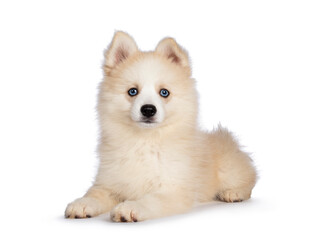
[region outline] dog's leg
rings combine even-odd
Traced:
[[[219,190],[216,196],[218,200],[229,202],[238,202],[249,199],[251,195],[252,188],[254,187],[256,180],[256,174],[250,158],[247,154],[239,150],[235,151],[230,151],[220,159],[219,158],[217,172],[219,183],[218,182]]]
[[[217,177],[218,182],[217,186],[216,199],[227,202],[238,202],[249,199],[251,195],[251,192],[256,182],[256,172],[251,159],[248,154],[242,151],[241,150],[238,143],[232,135],[225,129],[220,127],[217,131],[213,132],[210,137],[213,151],[214,167],[214,171]]]
[[[68,205],[65,211],[65,218],[88,218],[96,216],[109,211],[118,203],[115,198],[112,197],[109,191],[103,188],[96,186],[92,186],[84,196],[84,197],[77,199]]]
[[[111,211],[110,216],[111,220],[117,222],[134,222],[166,216],[185,212],[192,207],[193,201],[193,197],[186,191],[179,189],[148,194],[142,198],[136,201],[126,201],[119,204]]]

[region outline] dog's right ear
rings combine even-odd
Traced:
[[[113,39],[107,50],[105,52],[105,59],[104,68],[106,72],[107,73],[119,64],[123,62],[138,51],[138,48],[135,42],[131,36],[126,33],[121,31],[117,31],[114,35]]]

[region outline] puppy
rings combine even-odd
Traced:
[[[104,79],[100,85],[100,92],[98,98],[98,110],[101,135],[98,149],[100,164],[94,183],[84,196],[69,204],[65,211],[66,218],[87,218],[111,211],[110,218],[117,222],[134,222],[182,213],[188,210],[197,202],[208,202],[216,199],[227,202],[238,202],[248,199],[256,182],[256,172],[250,157],[239,148],[239,144],[229,132],[221,127],[210,132],[201,132],[197,127],[198,102],[194,79],[191,78],[191,70],[187,52],[178,45],[173,38],[162,39],[153,52],[143,52],[139,50],[134,40],[125,32],[116,32],[110,45],[105,53],[104,72]]]

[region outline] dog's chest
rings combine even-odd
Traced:
[[[163,158],[163,152],[158,144],[152,144],[148,142],[141,141],[128,146],[123,151],[116,153],[117,157],[113,161],[108,170],[109,179],[108,183],[112,185],[113,190],[119,193],[123,197],[127,199],[133,199],[138,198],[148,192],[160,187],[162,180],[165,176],[165,166],[166,164]]]

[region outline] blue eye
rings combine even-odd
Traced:
[[[169,96],[170,93],[169,92],[167,89],[161,89],[160,91],[160,95],[165,98]]]
[[[132,88],[128,90],[128,94],[131,96],[134,96],[138,94],[138,90],[136,88]]]

